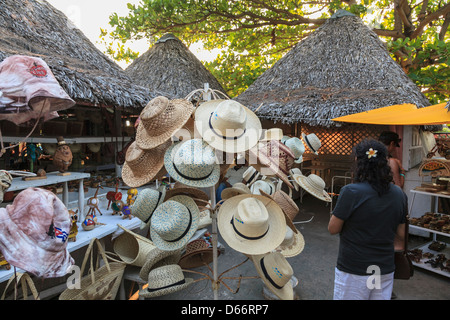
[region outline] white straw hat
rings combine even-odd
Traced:
[[[287,227],[286,228],[286,232],[284,240],[276,250],[278,251],[278,250],[287,258],[295,256],[299,254],[303,251],[305,244],[303,235],[297,230],[297,232],[294,232],[291,228]]]
[[[250,194],[251,192],[251,190],[243,183],[237,182],[239,183],[235,183],[232,187],[224,189],[221,194],[221,198],[224,200],[226,200],[234,196],[241,194]]]
[[[163,250],[174,250],[182,248],[189,240],[196,231],[199,223],[199,210],[193,199],[187,196],[178,195],[171,198],[159,206],[152,215],[150,226],[150,231],[151,239],[157,247]]]
[[[262,195],[261,191],[265,192],[267,194],[271,195],[275,193],[276,189],[275,185],[269,180],[265,179],[266,180],[259,180],[252,184],[251,188],[250,189],[252,194],[261,195]]]
[[[298,168],[292,168],[290,171],[290,176],[292,179],[292,183],[296,191],[299,191],[299,185],[295,179],[293,177],[295,174],[302,175],[302,173],[300,169]]]
[[[132,215],[138,218],[142,221],[141,228],[142,229],[149,226],[152,215],[158,206],[163,202],[165,198],[166,190],[165,186],[161,186],[158,190],[151,188],[144,188],[137,196],[135,201],[131,207]]]
[[[139,291],[139,296],[145,298],[150,298],[165,295],[179,291],[184,289],[194,282],[192,278],[185,278],[182,270],[180,266],[176,264],[171,264],[173,265],[168,265],[159,267],[151,270],[148,275],[148,287]]]
[[[170,250],[162,250],[156,247],[155,249],[150,251],[147,255],[143,266],[141,267],[139,275],[144,281],[148,281],[148,277],[149,273],[152,269],[166,265],[174,264],[178,264],[182,255],[182,249]]]
[[[164,157],[164,165],[168,173],[176,180],[186,185],[194,187],[209,187],[215,185],[218,181],[220,177],[220,166],[217,162],[217,158],[214,149],[201,139],[193,139],[177,143],[168,149]]]
[[[314,174],[310,174],[307,176],[295,174],[293,178],[294,178],[301,188],[302,188],[310,194],[319,199],[327,202],[331,202],[332,200],[329,194],[325,190],[325,183],[323,179],[319,176]]]
[[[279,252],[272,252],[262,255],[255,255],[251,257],[257,271],[267,288],[282,300],[293,300],[294,298],[292,283],[290,281],[293,275],[293,269],[284,256]]]
[[[244,183],[248,185],[249,186],[255,182],[258,178],[260,174],[253,166],[249,166],[243,174],[243,177]]]
[[[287,147],[291,150],[295,157],[294,162],[297,163],[301,163],[303,160],[303,156],[302,156],[305,151],[305,147],[303,143],[300,138],[294,137],[286,140],[284,143]]]
[[[218,215],[218,228],[222,237],[230,247],[237,251],[247,254],[262,254],[272,250],[279,246],[282,242],[284,238],[286,222],[285,215],[279,206],[272,200],[266,197],[258,195],[239,195],[226,200],[220,207]]]
[[[264,131],[263,139],[262,137],[261,141],[277,140],[281,140],[283,137],[283,133],[282,129],[278,128],[271,128]]]
[[[318,155],[318,150],[321,146],[321,142],[317,136],[313,133],[306,135],[303,132],[302,134],[302,138],[305,142],[308,147],[314,154]]]
[[[236,101],[232,100],[217,99],[202,103],[197,108],[195,112],[195,122],[196,128],[204,140],[214,148],[229,153],[237,153],[245,151],[256,145],[261,135],[262,128],[260,120],[252,111]]]

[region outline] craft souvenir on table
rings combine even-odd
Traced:
[[[127,192],[127,204],[131,206],[132,205],[133,205],[136,199],[138,194],[138,190],[135,188],[130,188]]]
[[[99,204],[98,193],[100,188],[103,189],[103,188],[99,183],[96,190],[96,191],[93,197],[88,198],[87,202],[87,206],[89,207],[88,213],[86,214],[95,216],[95,212],[98,211],[98,212],[101,216],[102,214],[98,206],[99,206]]]
[[[302,163],[303,161],[303,156],[302,156],[305,151],[305,147],[303,143],[300,139],[296,137],[292,137],[283,142],[292,152],[295,156],[294,163]]]
[[[163,266],[167,265],[178,264],[181,257],[182,249],[172,250],[162,250],[156,247],[148,253],[146,257],[145,262],[140,271],[139,275],[142,280],[148,281],[149,272],[153,269]]]
[[[187,196],[177,195],[164,202],[156,209],[151,218],[150,227],[150,235],[152,240],[157,247],[163,250],[175,250],[184,247],[189,240],[197,230],[199,222],[199,210],[193,199]]]
[[[276,191],[276,187],[273,183],[273,182],[268,179],[264,179],[266,180],[259,180],[252,184],[252,186],[250,188],[252,194],[261,195],[262,195],[261,191],[265,191],[266,193],[271,195],[272,194]]]
[[[302,138],[310,150],[312,152],[317,155],[318,155],[318,151],[321,146],[321,142],[317,136],[313,133],[306,135],[303,132],[302,134]]]
[[[86,231],[90,231],[94,229],[97,223],[96,222],[96,218],[94,214],[87,214],[85,218],[81,224],[82,228]]]
[[[127,218],[131,220],[132,218],[132,211],[130,207],[131,206],[129,206],[125,204],[122,209],[122,214],[123,214],[122,218],[124,219]]]
[[[106,199],[108,200],[107,210],[109,210],[110,206],[111,203],[122,199],[122,193],[118,191],[119,182],[116,182],[115,189],[115,191],[108,191],[106,195]]]
[[[296,229],[297,232],[293,231],[290,227],[286,227],[286,232],[284,240],[276,250],[277,251],[279,251],[287,258],[295,256],[299,254],[303,251],[305,244],[303,235]]]
[[[75,211],[71,209],[69,210],[68,210],[71,221],[71,226],[68,238],[68,241],[76,242],[76,237],[78,233],[78,224],[77,226],[78,218],[78,209]]]
[[[283,211],[286,217],[286,223],[293,231],[297,233],[299,231],[294,227],[293,221],[295,217],[298,213],[299,209],[295,202],[293,201],[291,197],[281,190],[276,191],[273,195],[267,193],[260,189],[261,194],[268,197],[277,203]]]
[[[257,180],[260,175],[260,174],[253,166],[249,166],[245,172],[243,174],[243,183],[244,183],[248,186],[250,186]]]
[[[111,208],[113,211],[112,215],[120,215],[122,214],[122,210],[125,204],[122,200],[117,200],[112,203]]]
[[[251,191],[244,183],[238,183],[240,182],[236,183],[232,186],[232,187],[224,189],[221,194],[222,199],[225,200],[226,200],[234,196],[241,194],[249,194],[253,193]]]
[[[237,153],[245,151],[256,145],[261,135],[262,131],[261,123],[258,117],[252,111],[236,101],[232,100],[217,99],[202,103],[197,108],[195,112],[195,125],[197,130],[205,141],[215,149],[229,153]]]
[[[125,162],[122,168],[122,178],[125,184],[134,188],[139,187],[148,183],[159,176],[164,166],[164,155],[167,149],[172,145],[172,141],[170,139],[150,150],[140,149],[135,140],[127,149]]]
[[[165,186],[160,186],[157,190],[152,188],[144,188],[139,194],[131,208],[134,216],[140,219],[142,223],[140,227],[142,229],[150,225],[152,215],[153,215],[157,207],[163,203],[165,199],[166,191]]]
[[[162,95],[151,100],[142,111],[140,115],[140,121],[137,127],[136,134],[136,142],[140,149],[148,150],[149,149],[153,149],[169,140],[179,129],[181,129],[188,120],[194,110],[192,103],[184,99],[178,99],[170,100]]]
[[[63,137],[59,136],[61,137],[57,137],[58,145],[53,156],[53,163],[57,168],[59,172],[63,173],[67,171],[69,167],[72,163],[73,157],[71,150],[69,146],[65,141]]]
[[[261,141],[278,140],[281,140],[283,137],[283,133],[282,129],[278,128],[269,128],[271,129],[264,130],[263,139],[262,137]]]
[[[293,177],[299,185],[299,186],[310,194],[319,199],[327,202],[331,202],[332,200],[329,194],[325,190],[325,183],[323,179],[319,176],[314,174],[310,174],[307,176],[295,174]]]
[[[218,228],[221,235],[228,245],[235,250],[243,253],[252,255],[257,254],[262,254],[275,249],[282,243],[285,234],[286,220],[285,215],[280,207],[272,200],[264,196],[256,195],[237,195],[225,201],[220,207],[218,215]]]
[[[164,166],[172,178],[188,186],[195,187],[209,187],[213,186],[219,181],[220,175],[220,166],[217,162],[217,158],[214,149],[201,139],[193,139],[177,143],[170,147],[165,154],[164,159]]]
[[[60,277],[65,275],[74,262],[67,249],[67,242],[71,226],[71,220],[68,210],[60,199],[53,193],[47,190],[39,188],[27,188],[17,195],[12,204],[0,209],[0,249],[8,262],[12,265],[43,278]]]
[[[293,269],[284,256],[279,252],[271,252],[266,254],[250,256],[257,271],[267,288],[282,300],[293,300],[294,297],[292,283],[290,281],[293,275]]]

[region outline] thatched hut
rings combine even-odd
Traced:
[[[225,93],[225,91],[219,82],[212,74],[192,52],[188,48],[182,41],[172,34],[165,34],[147,51],[136,59],[126,68],[125,72],[139,85],[148,87],[152,90],[157,90],[166,92],[176,98],[185,98],[195,90],[204,88],[204,84],[208,82],[209,88]]]

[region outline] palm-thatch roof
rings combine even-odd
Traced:
[[[128,75],[138,84],[149,88],[152,90],[158,90],[166,92],[170,94],[175,98],[184,98],[190,94],[194,90],[204,88],[204,84],[208,83],[210,88],[225,93],[221,85],[217,80],[205,67],[201,62],[187,47],[182,41],[172,34],[167,34],[162,37],[148,50],[136,59],[125,70]]]
[[[136,85],[125,73],[126,72],[95,47],[83,33],[73,25],[63,13],[50,5],[46,0],[0,0],[0,62],[8,56],[17,54],[40,57],[48,64],[60,84],[73,100],[81,104],[100,106],[115,106],[123,109],[140,110],[157,94],[152,92],[147,88]]]
[[[343,14],[339,12],[305,39],[300,42],[271,68],[265,72],[244,92],[235,99],[254,110],[263,103],[257,113],[260,118],[287,123],[303,123],[313,126],[322,126],[329,127],[342,125],[330,120],[333,118],[395,104],[412,103],[420,107],[429,106],[429,102],[403,70],[390,56],[385,46],[375,33],[365,25],[361,19],[351,14]]]

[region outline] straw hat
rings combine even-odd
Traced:
[[[146,188],[141,191],[136,198],[135,202],[131,207],[132,212],[134,216],[138,218],[142,221],[141,228],[142,229],[149,226],[152,215],[158,206],[165,200],[166,190],[165,186],[161,186],[158,190],[151,188]]]
[[[212,224],[212,220],[211,216],[210,211],[211,210],[207,209],[199,212],[199,220],[198,229],[201,229],[206,227]]]
[[[323,179],[319,176],[314,174],[310,174],[307,176],[295,174],[293,177],[299,185],[302,188],[309,193],[322,201],[331,202],[332,200],[329,194],[325,190],[325,183]]]
[[[177,264],[181,258],[181,254],[182,250],[181,249],[173,250],[162,250],[156,247],[155,249],[150,251],[147,255],[144,264],[140,270],[139,277],[145,281],[149,280],[148,279],[149,272],[153,269],[166,265]]]
[[[214,148],[229,153],[237,153],[245,151],[256,145],[261,135],[262,128],[260,120],[252,111],[236,101],[232,100],[217,99],[201,103],[195,112],[195,122],[196,128],[204,140]]]
[[[264,131],[264,135],[261,141],[277,140],[281,140],[283,137],[283,133],[282,129],[278,128],[271,128]]]
[[[101,147],[101,143],[88,143],[87,146],[90,151],[94,153],[95,153],[99,152]]]
[[[186,246],[186,252],[181,258],[178,264],[184,269],[188,269],[203,266],[212,262],[213,260],[213,248],[210,248],[208,243],[203,239],[199,239],[189,242]],[[220,254],[220,250],[217,250],[217,256],[221,255]]]
[[[197,188],[194,188],[183,184],[179,182],[176,182],[173,188],[166,191],[165,199],[163,200],[167,200],[172,197],[176,195],[184,195],[189,196],[195,199],[199,199],[204,201],[207,202],[209,201],[209,196],[203,191]]]
[[[125,263],[141,267],[143,266],[146,260],[148,253],[156,248],[152,241],[136,233],[125,228],[120,225],[118,225],[124,232],[114,239],[113,246],[114,251]]]
[[[294,297],[292,284],[290,280],[293,275],[293,269],[284,256],[279,252],[271,252],[266,254],[250,256],[253,262],[257,271],[267,288],[282,300],[293,300]]]
[[[163,250],[175,250],[183,247],[193,235],[196,231],[199,223],[199,210],[193,199],[187,196],[177,195],[163,203],[155,210],[151,219],[150,230],[151,239],[157,247]]]
[[[145,298],[150,298],[165,295],[179,291],[184,289],[194,282],[192,278],[185,278],[180,266],[176,264],[171,264],[173,265],[168,265],[159,267],[151,270],[148,275],[148,287],[139,291],[139,296]]]
[[[291,229],[292,228],[286,227],[286,232],[285,237],[283,241],[277,249],[278,252],[278,250],[287,258],[295,256],[299,254],[303,251],[304,247],[305,244],[303,235],[296,229],[298,231],[296,232]]]
[[[260,174],[253,166],[249,166],[243,174],[243,182],[249,186],[255,182],[258,178]]]
[[[321,146],[321,142],[317,136],[314,133],[306,135],[303,132],[302,134],[302,138],[305,142],[308,147],[314,154],[318,155],[318,150]]]
[[[171,145],[172,144],[170,139],[151,150],[140,149],[135,140],[128,148],[126,154],[126,160],[122,168],[122,178],[125,184],[131,187],[139,187],[151,181],[160,172],[164,165],[164,154]]]
[[[277,203],[283,211],[286,217],[286,223],[293,231],[297,233],[299,231],[295,227],[293,223],[294,218],[299,213],[299,209],[295,202],[285,192],[281,190],[277,190],[273,195],[268,194],[261,189],[261,195],[268,197]]]
[[[295,157],[294,161],[295,163],[299,163],[303,162],[303,156],[302,156],[305,151],[305,147],[302,141],[297,137],[293,137],[288,139],[283,143],[291,150]]]
[[[299,189],[299,185],[295,179],[293,179],[293,177],[295,174],[302,175],[302,173],[300,169],[298,168],[292,168],[290,171],[290,175],[293,181],[292,182],[293,185],[296,191],[300,190]]]
[[[159,96],[151,100],[142,111],[140,115],[140,121],[137,127],[136,134],[136,142],[141,149],[152,149],[169,140],[188,120],[194,109],[192,103],[184,99],[178,99],[170,100],[163,96]]]
[[[250,189],[252,194],[261,195],[263,194],[260,192],[264,192],[270,195],[271,195],[276,191],[276,187],[270,180],[266,179],[264,180],[259,180],[252,184],[251,188]]]
[[[222,199],[225,200],[234,196],[241,194],[250,194],[251,192],[249,188],[243,183],[237,182],[239,183],[235,183],[231,188],[227,188],[222,191],[221,196]]]
[[[215,185],[218,181],[220,177],[220,168],[214,150],[205,142],[201,139],[192,139],[187,141],[178,143],[175,144],[168,149],[164,157],[164,166],[172,178],[186,185],[194,187],[209,187]]]
[[[280,207],[272,200],[266,197],[258,195],[239,195],[226,200],[220,207],[217,222],[220,233],[223,238],[231,248],[243,253],[252,255],[265,253],[274,249],[280,245],[284,238],[286,221],[284,214]]]

